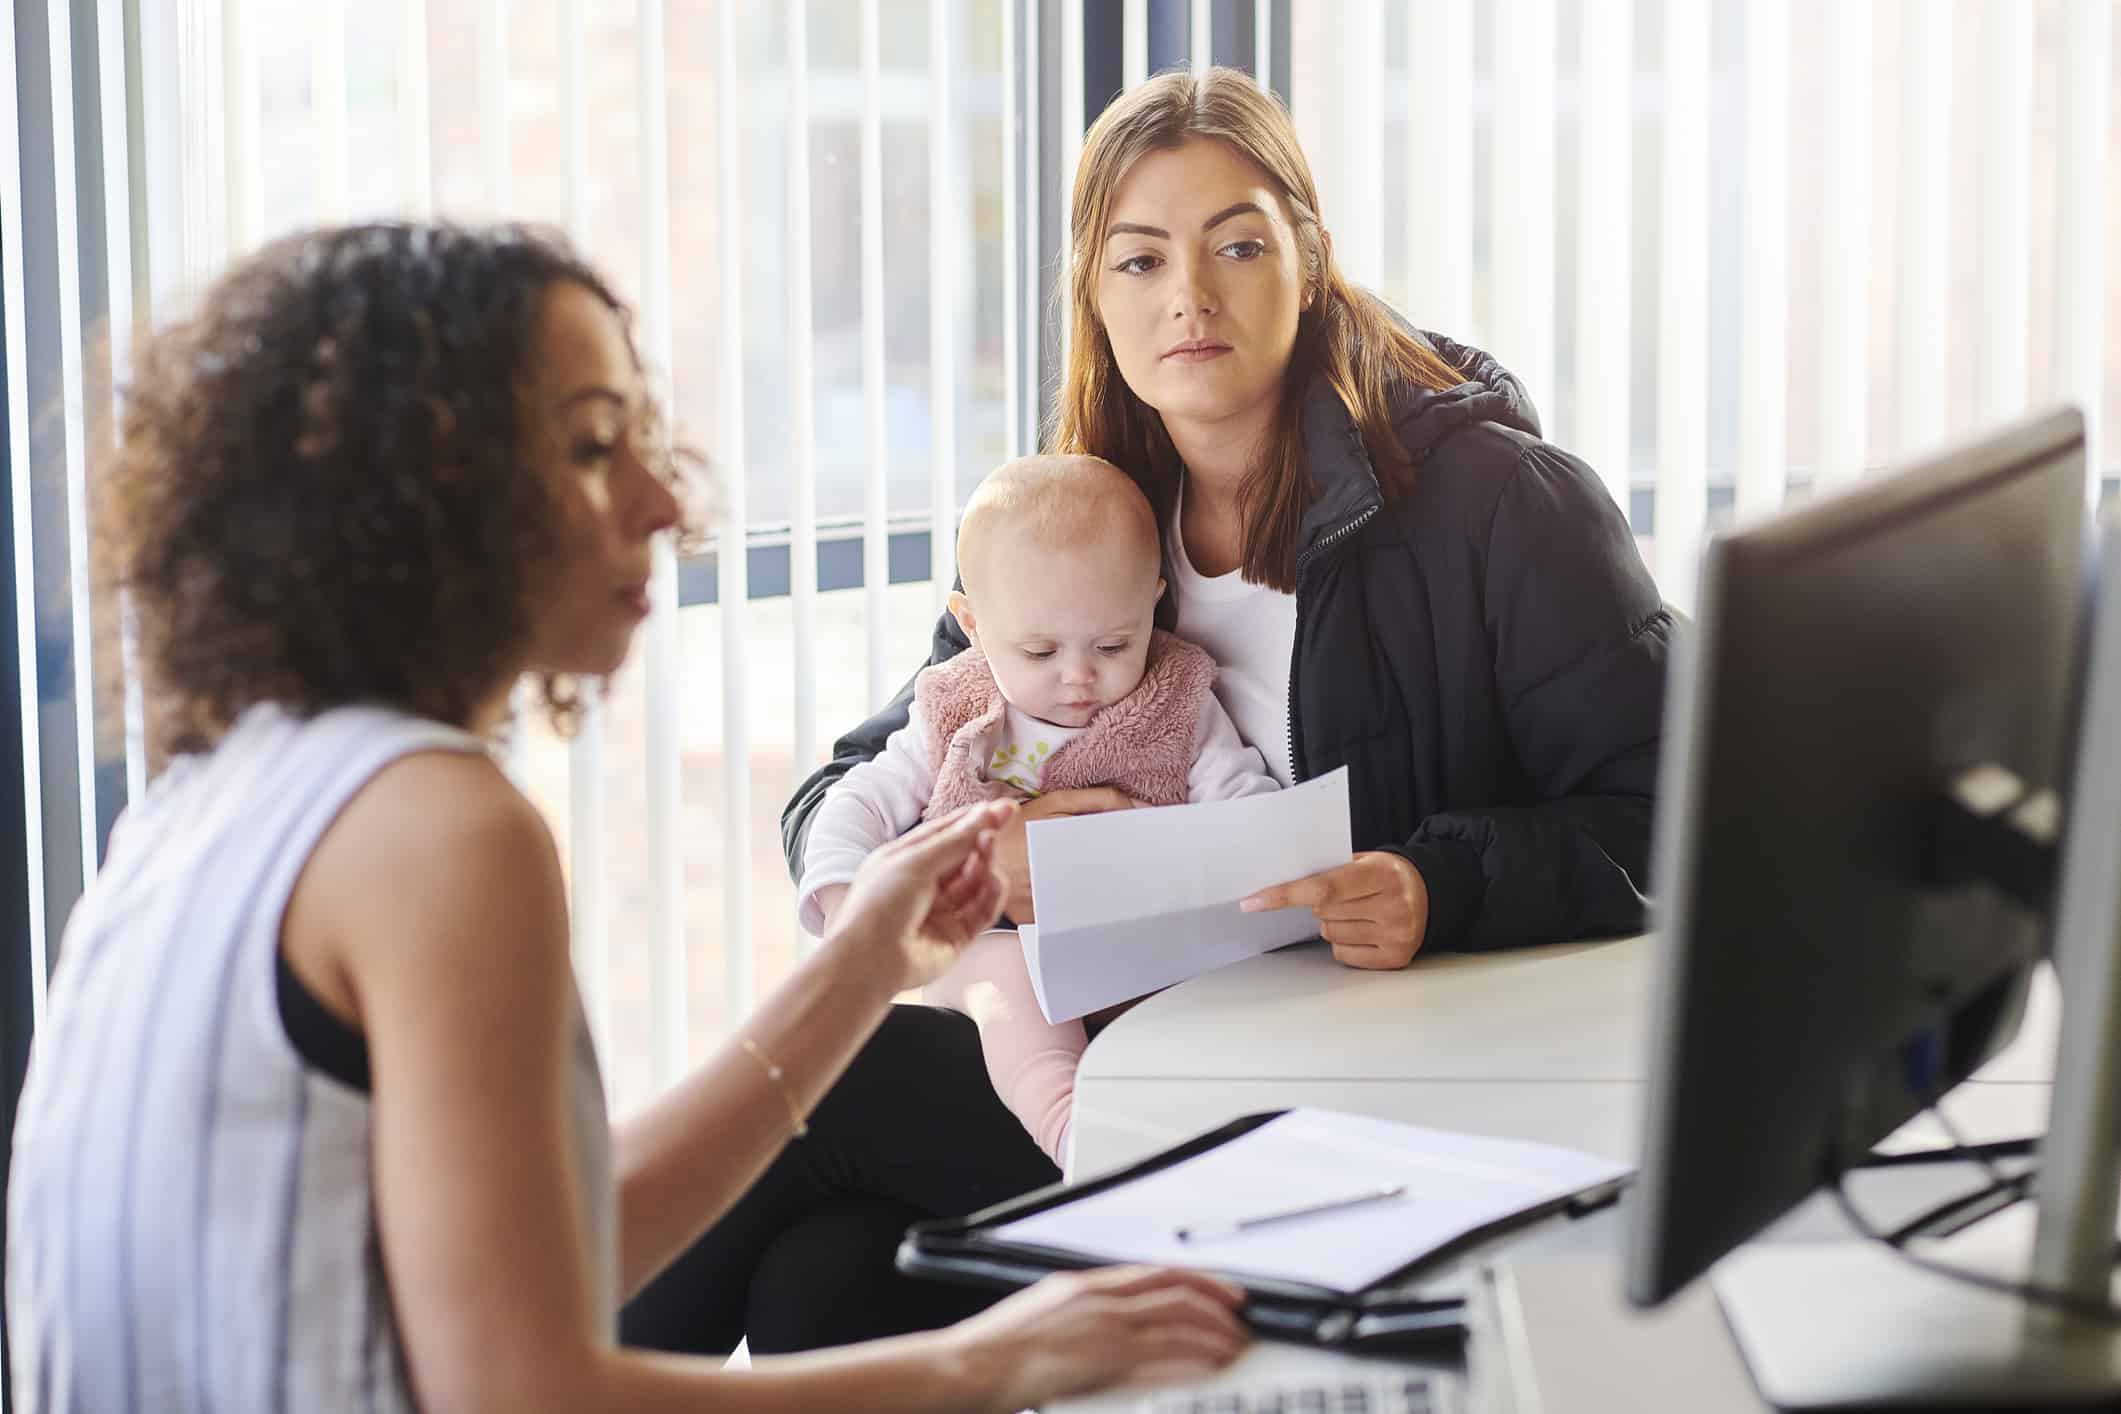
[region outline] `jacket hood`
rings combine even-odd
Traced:
[[[1396,402],[1392,417],[1401,440],[1417,468],[1448,436],[1477,423],[1493,423],[1537,437],[1541,431],[1535,407],[1520,381],[1488,353],[1442,336],[1415,329],[1387,306],[1390,316],[1461,372],[1465,381],[1445,389],[1405,388]],[[1302,544],[1310,547],[1381,500],[1379,485],[1358,425],[1326,378],[1319,375],[1307,390],[1303,410],[1303,433],[1310,472],[1318,491],[1302,525]]]

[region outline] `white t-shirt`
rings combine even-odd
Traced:
[[[1178,604],[1177,634],[1210,652],[1220,669],[1213,689],[1244,741],[1259,750],[1272,776],[1285,788],[1293,783],[1288,713],[1289,687],[1296,618],[1295,596],[1265,586],[1245,583],[1239,570],[1208,578],[1196,572],[1187,558],[1181,531],[1184,482],[1168,540]]]

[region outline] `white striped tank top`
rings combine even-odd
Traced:
[[[385,709],[350,706],[305,720],[268,705],[250,710],[211,753],[177,759],[118,823],[104,866],[70,918],[18,1113],[8,1197],[7,1299],[14,1409],[49,1414],[101,1411],[408,1410],[413,1407],[378,1245],[372,1184],[370,1098],[304,1062],[289,1039],[277,1003],[278,932],[294,884],[321,835],[359,789],[394,758],[424,750],[484,751],[469,733]],[[617,1246],[608,1125],[596,1057],[578,1007],[572,1114],[602,1328],[617,1336]]]

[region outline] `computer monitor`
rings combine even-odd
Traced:
[[[1970,781],[2013,778],[2030,799],[2063,787],[2072,763],[2086,599],[2084,434],[2080,415],[2065,409],[1712,539],[1703,561],[1698,619],[1675,653],[1652,863],[1659,955],[1641,1173],[1632,1198],[1628,1292],[1639,1305],[1662,1301],[1843,1170],[1971,1072],[2016,1031],[2031,968],[2047,949],[2047,901],[1941,865],[1941,825]],[[1862,1303],[1850,1270],[1819,1266],[1789,1284],[1799,1309],[1754,1323],[1718,1277],[1726,1313],[1762,1389],[1787,1408],[1889,1397],[1893,1385],[1867,1370],[1820,1371],[1778,1348],[1773,1318],[1804,1326],[1834,1294]],[[1862,1272],[1951,1286],[1875,1247],[1853,1259]]]

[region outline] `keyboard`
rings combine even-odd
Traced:
[[[1404,1372],[1382,1377],[1301,1381],[1222,1391],[1151,1396],[1139,1406],[1143,1414],[1461,1414],[1463,1383],[1455,1377],[1417,1372]]]

